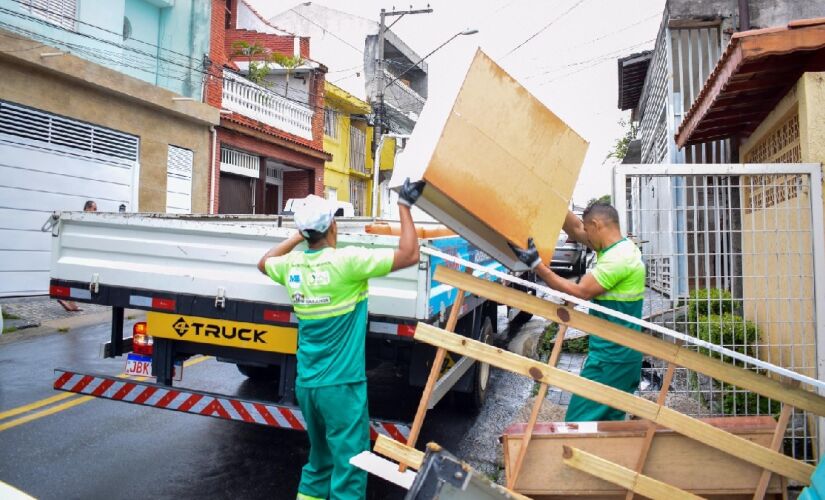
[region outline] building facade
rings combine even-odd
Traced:
[[[324,163],[332,158],[323,148],[325,66],[310,59],[309,38],[297,36],[268,24],[244,0],[212,0],[212,10],[209,80],[206,86],[206,102],[220,110],[221,117],[214,141],[215,154],[210,187],[211,211],[222,213],[271,214],[280,213],[288,199],[305,197],[310,194],[322,195],[324,188]],[[254,77],[249,69],[267,65],[267,71]],[[285,64],[273,62],[276,58]]]
[[[723,0],[667,0],[654,48],[650,51],[621,58],[618,62],[619,84],[619,108],[631,110],[632,120],[638,124],[640,163],[672,163],[676,164],[727,163],[738,159],[738,144],[724,137],[692,144],[684,148],[677,147],[674,138],[685,114],[698,95],[733,35],[737,31],[771,26],[795,19],[825,15],[825,6],[813,0],[787,1],[752,0],[746,3],[747,8],[740,12],[739,3]],[[697,252],[695,245],[732,248],[738,245],[730,231],[715,220],[704,220],[704,213],[677,212],[673,206],[700,206],[715,210],[729,206],[732,198],[705,199],[694,196],[694,186],[681,184],[680,179],[650,177],[646,179],[634,178],[626,188],[636,206],[628,206],[628,231],[646,241],[645,250],[650,286],[671,297],[686,296],[691,289],[729,285],[728,275],[739,271],[737,262],[721,259],[694,263],[688,256]],[[670,230],[662,232],[657,229],[663,226]],[[733,199],[739,194],[731,192]]]
[[[325,164],[324,193],[327,199],[351,202],[356,216],[370,216],[372,212],[372,195],[374,183],[374,164],[370,159],[373,136],[373,127],[369,125],[367,117],[372,111],[369,104],[355,97],[333,84],[326,82],[325,100],[326,104],[324,138],[324,150],[332,154],[333,159]],[[390,172],[394,164],[395,139],[386,139],[382,150],[379,168],[381,172]]]
[[[219,111],[200,102],[204,77],[202,65],[209,31],[201,26],[211,13],[201,10],[197,2],[169,2],[66,0],[46,2],[0,1],[0,75],[0,154],[5,159],[0,167],[2,208],[0,214],[5,256],[0,263],[0,296],[43,294],[48,290],[50,236],[38,231],[51,212],[82,210],[85,200],[94,199],[100,211],[207,212],[210,128],[219,121]]]

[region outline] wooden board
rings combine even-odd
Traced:
[[[456,59],[454,66],[459,68],[433,89],[406,149],[398,158],[391,185],[398,185],[407,177],[426,180],[428,184],[416,205],[511,269],[524,269],[507,246],[507,240],[525,247],[528,236],[533,236],[544,261],[550,261],[588,146],[587,142],[531,94],[480,49],[471,56]]]
[[[409,467],[418,470],[423,462],[424,458],[424,453],[412,447],[408,446],[393,439],[379,434],[375,442],[373,450],[377,453]]]
[[[457,287],[472,293],[498,302],[598,336],[674,364],[700,372],[711,377],[757,393],[818,415],[825,416],[825,398],[815,393],[801,388],[794,384],[787,384],[729,364],[692,350],[610,322],[564,306],[558,305],[513,289],[440,266],[435,270],[434,280]]]
[[[700,497],[686,491],[636,472],[632,470],[576,448],[564,446],[563,463],[568,466],[592,476],[602,479],[620,487],[645,496],[654,500],[700,500]]]
[[[515,489],[527,495],[614,495],[623,499],[627,485],[621,486],[565,466],[561,457],[563,446],[575,447],[626,468],[634,467],[638,457],[638,451],[645,437],[646,422],[641,421],[591,423],[593,428],[572,429],[563,423],[540,423],[533,434],[530,451]],[[760,468],[662,427],[657,430],[642,474],[697,495],[753,494],[761,473]],[[760,445],[769,446],[776,423],[769,417],[732,417],[702,420],[720,431],[729,432]],[[503,446],[510,451],[510,456],[520,448],[524,433],[524,424],[514,424],[503,433]],[[775,475],[769,486],[770,493],[781,493],[783,483]],[[511,458],[505,467],[513,467],[515,461]]]
[[[666,407],[661,407],[650,401],[599,383],[585,379],[579,376],[486,344],[422,323],[417,324],[415,339],[489,364],[496,367],[524,375],[592,400],[652,421],[676,431],[683,435],[746,461],[807,485],[813,470],[812,466],[722,430]]]

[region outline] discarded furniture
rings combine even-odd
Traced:
[[[587,142],[531,94],[482,51],[478,49],[472,58],[457,59],[456,68],[438,87],[432,89],[408,146],[398,158],[391,185],[400,185],[405,178],[427,180],[427,185],[416,205],[509,268],[515,270],[527,269],[515,257],[507,245],[508,241],[525,246],[528,237],[533,237],[544,261],[550,261],[588,146]]]
[[[533,433],[530,449],[514,489],[535,498],[561,499],[576,496],[591,498],[624,498],[627,489],[566,465],[563,455],[563,446],[575,448],[628,469],[634,468],[647,430],[647,422],[638,420],[618,422],[538,423]],[[647,477],[706,498],[753,498],[762,470],[761,468],[665,428],[657,427],[644,468],[641,472]],[[760,417],[736,417],[701,419],[701,421],[763,446],[769,446],[777,423],[770,416]],[[526,425],[520,422],[504,430],[503,441],[505,468],[512,468],[521,445]],[[773,475],[767,492],[780,498],[786,486],[783,478]]]

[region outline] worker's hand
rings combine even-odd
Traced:
[[[399,197],[398,204],[404,205],[410,207],[416,202],[422,193],[425,186],[426,182],[422,180],[411,183],[409,177],[404,182],[399,191]]]
[[[528,246],[525,250],[508,242],[508,244],[513,251],[518,260],[529,266],[531,270],[535,269],[541,262],[539,254],[532,237],[528,237]]]

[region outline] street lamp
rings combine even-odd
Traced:
[[[372,217],[376,219],[377,215],[378,184],[381,152],[385,136],[390,134],[384,134],[382,130],[384,103],[384,90],[389,87],[405,74],[414,68],[443,47],[459,36],[473,35],[479,32],[477,29],[469,29],[469,28],[455,34],[440,45],[431,51],[415,63],[408,67],[389,82],[383,85],[383,73],[379,77],[378,108],[376,115],[375,127],[378,139],[376,143],[374,157],[374,172],[372,196]]]
[[[417,67],[422,62],[437,51],[459,36],[472,35],[478,33],[478,29],[466,29],[455,34],[423,57],[417,62],[407,68],[388,83],[384,85],[384,89],[390,86],[409,71]],[[382,96],[383,98],[383,91]]]

